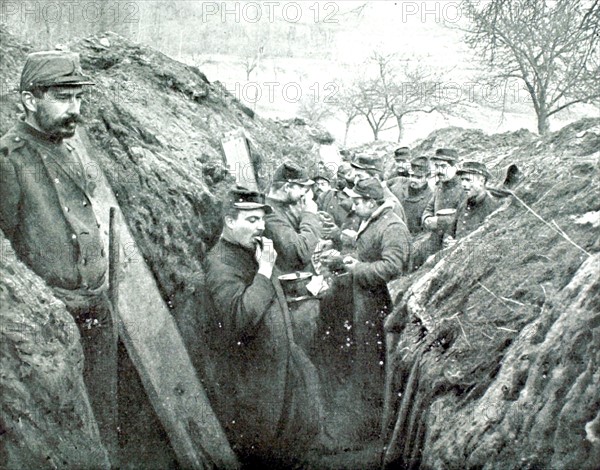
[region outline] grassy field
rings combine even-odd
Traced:
[[[343,90],[344,82],[367,70],[365,60],[375,51],[385,54],[394,53],[410,61],[417,61],[435,70],[445,71],[440,87],[439,100],[454,104],[461,97],[463,102],[450,117],[433,113],[413,115],[406,122],[402,143],[410,145],[440,127],[457,126],[482,129],[486,134],[526,129],[536,132],[536,118],[527,94],[519,82],[514,82],[503,88],[486,86],[481,79],[481,70],[475,56],[462,41],[461,32],[452,27],[454,19],[460,12],[453,10],[443,2],[431,2],[427,10],[415,3],[417,11],[398,2],[369,2],[360,17],[339,13],[335,19],[339,21],[339,27],[328,49],[334,51],[332,59],[270,57],[266,54],[247,80],[242,56],[198,54],[194,59],[181,59],[199,67],[211,81],[219,80],[241,101],[263,116],[273,118],[288,118],[297,116],[301,100],[325,102]],[[598,115],[598,108],[580,106],[559,114],[552,121],[552,131],[582,117]],[[351,126],[347,142],[350,147],[374,140],[371,131],[365,120],[359,118]],[[343,116],[337,115],[323,123],[341,145],[344,139]],[[398,137],[397,129],[390,120],[390,129],[379,134],[381,140],[397,141]]]

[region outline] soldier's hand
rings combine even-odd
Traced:
[[[453,237],[449,235],[445,235],[443,241],[443,248],[449,248],[453,246],[457,243],[457,240]]]
[[[333,218],[330,214],[325,211],[318,211],[318,214],[322,224],[325,226],[326,225],[335,225],[335,222]]]
[[[255,256],[259,266],[257,272],[271,279],[273,268],[277,258],[277,253],[273,245],[273,241],[265,237],[261,237],[261,243],[257,244]]]
[[[345,270],[351,273],[355,270],[356,266],[359,262],[359,261],[351,256],[346,256],[343,260]]]
[[[357,233],[356,231],[350,229],[346,229],[341,231],[340,238],[342,243],[346,245],[354,245],[356,241]]]
[[[321,232],[321,238],[325,239],[326,240],[335,240],[339,238],[341,234],[341,229],[334,224],[332,225],[323,225]]]
[[[427,218],[423,221],[423,225],[426,229],[431,230],[436,230],[438,226],[438,218],[435,216],[431,216]]]
[[[318,208],[315,200],[314,199],[314,194],[312,190],[313,189],[309,189],[305,195],[301,198],[302,210],[304,211],[316,214],[318,213]]]

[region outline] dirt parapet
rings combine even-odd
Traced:
[[[386,427],[390,444],[387,451],[387,464],[432,468],[596,468],[600,447],[596,432],[600,405],[600,376],[598,372],[600,337],[598,326],[600,247],[598,236],[599,146],[589,144],[598,140],[600,120],[583,120],[543,139],[518,141],[499,152],[498,147],[480,149],[479,159],[502,166],[509,162],[520,166],[524,179],[514,190],[515,196],[508,208],[493,215],[486,224],[446,252],[438,255],[411,277],[397,282],[398,306],[387,324],[398,334],[394,343],[394,403]],[[465,137],[457,134],[445,143],[455,145]]]

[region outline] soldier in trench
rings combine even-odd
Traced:
[[[358,382],[362,398],[374,408],[369,425],[378,426],[383,397],[384,379],[385,340],[383,325],[386,316],[392,311],[392,301],[387,286],[388,282],[402,275],[405,271],[410,256],[410,235],[405,224],[393,210],[393,203],[385,197],[384,189],[376,177],[357,181],[351,193],[354,203],[354,208],[361,221],[356,240],[354,253],[343,258],[346,270],[352,274],[354,309],[353,323],[354,339],[356,347],[354,361],[354,377]]]
[[[107,228],[102,227],[96,215],[94,194],[97,172],[88,173],[90,160],[84,147],[74,138],[77,126],[81,121],[80,109],[85,86],[94,84],[82,71],[78,54],[64,51],[46,51],[29,54],[21,74],[20,89],[21,100],[25,113],[0,141],[0,225],[20,259],[52,288],[56,297],[63,301],[79,327],[84,355],[83,376],[102,440],[114,460],[117,446],[116,398],[117,382],[117,341],[107,291],[107,275],[108,263],[105,244],[101,232]]]
[[[428,236],[418,238],[413,246],[413,257],[411,263],[414,269],[419,268],[429,257],[442,249],[444,237],[450,233],[450,226],[453,222],[446,224],[440,214],[441,210],[456,210],[466,198],[460,179],[457,175],[458,167],[458,153],[453,149],[441,148],[436,150],[435,154],[431,159],[435,168],[435,174],[438,181],[432,195],[423,212],[422,219],[422,225]]]
[[[299,463],[317,436],[322,426],[322,409],[317,371],[311,361],[295,341],[289,310],[278,276],[280,272],[277,266],[279,255],[272,240],[264,236],[267,215],[272,214],[272,208],[266,204],[262,194],[239,187],[230,192],[225,204],[224,227],[220,240],[210,251],[205,261],[206,279],[212,307],[205,310],[201,319],[201,342],[206,345],[204,372],[210,399],[234,450],[244,465],[250,468],[288,468]]]

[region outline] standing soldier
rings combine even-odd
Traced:
[[[461,180],[462,186],[466,194],[466,198],[459,206],[453,232],[453,239],[449,239],[446,244],[451,245],[456,240],[462,238],[472,231],[478,228],[483,222],[485,218],[500,206],[500,200],[492,195],[486,188],[487,181],[491,176],[489,172],[484,164],[476,161],[469,161],[463,163],[457,173]]]
[[[411,152],[409,147],[399,147],[394,152],[394,163],[392,172],[387,179],[388,185],[391,190],[393,185],[400,184],[406,181],[409,176],[411,165]]]
[[[310,267],[311,259],[320,237],[321,226],[316,202],[310,197],[306,197],[313,182],[298,165],[291,161],[287,161],[278,167],[273,176],[271,187],[267,200],[268,204],[272,207],[273,211],[265,216],[265,235],[272,239],[278,254],[277,266],[284,273],[304,270]]]
[[[430,231],[429,236],[420,245],[415,247],[415,260],[414,267],[418,267],[422,261],[426,260],[428,256],[442,249],[444,235],[449,232],[452,222],[444,225],[438,216],[439,211],[443,209],[456,210],[465,199],[465,195],[457,172],[458,156],[456,151],[452,149],[439,148],[431,159],[433,161],[438,182],[432,196],[423,212],[422,221],[425,230]]]
[[[415,159],[411,163],[411,169],[409,175],[408,183],[405,187],[401,201],[407,218],[406,223],[411,234],[414,238],[423,232],[422,217],[425,208],[432,196],[432,192],[428,185],[429,171],[429,160],[425,157],[420,157]]]
[[[84,147],[74,138],[77,124],[81,122],[80,107],[85,86],[94,84],[81,70],[78,54],[64,51],[47,51],[29,54],[23,69],[20,86],[21,100],[25,113],[0,141],[0,227],[10,240],[19,258],[52,288],[56,296],[64,302],[79,328],[85,360],[83,376],[104,445],[114,455],[117,446],[116,434],[117,341],[107,293],[107,255],[95,209],[93,175],[87,172],[91,163]]]
[[[373,403],[376,408],[380,409],[384,386],[384,375],[385,341],[383,325],[386,316],[391,312],[392,302],[387,286],[388,282],[402,275],[407,267],[410,250],[410,235],[404,222],[394,213],[392,205],[385,197],[381,183],[375,177],[357,181],[352,193],[355,210],[362,222],[358,232],[354,254],[348,256],[343,260],[346,270],[352,273],[354,305],[354,338],[356,345],[355,368],[363,396]]]
[[[283,290],[278,280],[279,272],[275,266],[278,255],[271,240],[262,236],[265,228],[265,214],[270,214],[272,209],[266,204],[261,194],[240,187],[231,191],[225,205],[224,226],[221,238],[208,254],[205,263],[208,290],[214,307],[206,310],[200,334],[206,347],[204,356],[206,384],[216,412],[229,438],[233,448],[247,468],[288,468],[297,463],[318,433],[321,423],[321,407],[317,373],[312,363],[294,340],[290,315]]]

